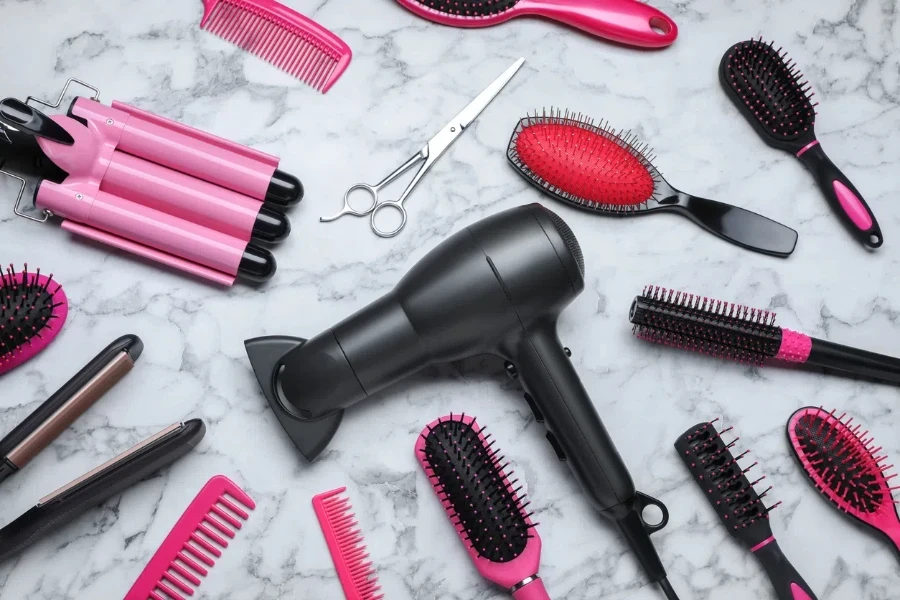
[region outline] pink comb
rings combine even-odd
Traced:
[[[346,486],[337,489],[317,495],[313,499],[313,504],[347,600],[381,600],[385,595],[376,593],[381,589],[371,561],[367,561],[368,555],[363,538],[348,498],[338,498],[339,494],[345,493]]]
[[[345,71],[351,60],[352,52],[348,45],[333,33],[306,17],[272,0],[202,0],[205,8],[200,27],[250,52],[323,93],[327,92]]]
[[[228,478],[218,475],[209,480],[184,512],[127,594],[123,600],[185,600],[185,596],[193,596],[195,590],[203,581],[198,577],[205,577],[222,553],[221,549],[228,548],[228,538],[233,538],[249,515],[241,505],[252,511],[256,505],[249,496]]]

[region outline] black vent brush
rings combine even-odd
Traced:
[[[760,494],[755,491],[754,486],[764,480],[764,476],[751,483],[746,474],[758,463],[743,467],[738,462],[747,456],[749,450],[735,457],[731,451],[738,439],[726,444],[721,435],[731,432],[731,427],[719,433],[715,428],[714,423],[701,423],[689,429],[675,443],[676,450],[698,485],[730,534],[755,555],[766,572],[780,600],[816,600],[816,596],[782,552],[771,530],[769,514],[781,503],[768,507],[762,502],[772,488],[770,487]]]
[[[828,158],[816,137],[814,129],[816,114],[810,86],[797,66],[781,49],[759,39],[737,43],[724,54],[719,70],[720,80],[726,93],[767,144],[797,156],[813,175],[833,209],[856,238],[868,248],[879,248],[883,243],[883,236],[875,216],[854,185]]]

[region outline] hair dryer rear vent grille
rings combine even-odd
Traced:
[[[569,226],[564,220],[551,210],[545,209],[562,237],[568,248],[574,257],[577,263],[582,276],[585,272],[583,253],[577,239]]]

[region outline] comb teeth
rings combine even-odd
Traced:
[[[53,275],[46,276],[41,274],[40,269],[29,272],[27,262],[19,273],[11,263],[5,270],[0,269],[0,373],[6,372],[19,364],[47,345],[56,336],[67,316],[67,300],[61,286],[53,280]]]
[[[313,497],[313,505],[324,534],[344,592],[347,600],[380,600],[385,596],[379,593],[380,587],[375,569],[367,551],[363,536],[348,498],[339,496],[346,491],[346,486]]]
[[[748,112],[768,134],[777,139],[789,140],[794,139],[812,130],[816,115],[811,88],[796,65],[781,48],[776,48],[772,42],[766,43],[761,38],[740,43],[732,47],[723,58],[722,76],[737,100],[745,106]]]
[[[327,92],[343,73],[350,61],[352,53],[349,47],[339,38],[310,19],[275,2],[269,2],[270,8],[261,6],[251,0],[218,0],[207,13],[201,23],[202,28],[251,53],[323,93]]]
[[[614,129],[606,120],[597,122],[580,113],[572,113],[551,108],[548,115],[546,109],[520,120],[509,143],[507,157],[525,178],[559,200],[597,211],[618,214],[631,214],[647,208],[647,203],[655,199],[655,192],[662,177],[652,164],[654,157],[651,148],[629,131]]]
[[[642,294],[635,298],[629,317],[632,324],[634,336],[653,342],[683,348],[744,363],[760,365],[767,359],[778,355],[782,339],[782,329],[775,325],[776,314],[770,311],[758,309],[650,285],[644,288]]]
[[[127,594],[124,600],[183,600],[193,595],[217,560],[249,516],[248,510],[255,509],[255,504],[247,494],[226,477],[219,475],[210,479],[187,508]]]
[[[792,447],[808,476],[822,493],[842,511],[862,520],[866,521],[878,514],[890,513],[895,516],[893,490],[900,489],[900,486],[891,487],[893,465],[886,464],[887,456],[882,453],[882,448],[876,446],[873,437],[845,413],[839,415],[835,409],[829,412],[822,408],[807,407],[798,411],[790,419],[788,432]]]
[[[744,468],[738,463],[748,455],[749,450],[736,457],[731,453],[739,438],[726,444],[722,435],[732,432],[732,427],[718,433],[713,422],[696,425],[683,434],[675,443],[675,448],[720,519],[732,535],[751,549],[772,537],[769,514],[782,503],[766,506],[763,500],[773,488],[769,487],[761,493],[756,493],[755,486],[763,482],[766,476],[760,477],[751,482],[747,474],[757,466],[755,462]]]

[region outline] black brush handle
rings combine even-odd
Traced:
[[[816,596],[782,552],[777,542],[773,540],[754,552],[765,570],[777,594],[778,600],[817,600]]]
[[[895,383],[900,383],[900,359],[819,339],[812,338],[811,348],[807,364],[811,365],[864,376]]]
[[[788,257],[794,250],[799,236],[796,231],[782,224],[747,210],[716,201],[693,196],[680,192],[673,199],[677,199],[677,204],[671,204],[671,209],[686,216],[702,228],[723,239],[743,248],[778,257]],[[660,201],[664,206],[667,201]]]
[[[865,246],[872,249],[878,248],[884,243],[882,233],[874,214],[857,189],[825,153],[819,142],[798,154],[797,156],[813,175],[832,208],[841,218],[847,228]]]

